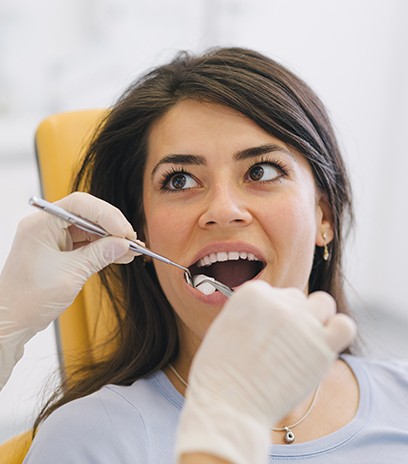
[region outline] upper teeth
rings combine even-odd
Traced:
[[[197,266],[200,267],[208,266],[214,263],[218,262],[222,262],[226,261],[231,260],[245,259],[251,261],[260,261],[253,253],[233,251],[229,252],[223,252],[211,253],[205,256],[198,261]]]

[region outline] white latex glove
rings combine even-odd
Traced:
[[[127,242],[122,238],[135,239],[136,234],[130,224],[119,210],[111,205],[88,194],[76,192],[57,202],[58,205],[73,213],[97,223],[116,237],[100,238],[82,231],[63,220],[44,212],[37,212],[23,219],[20,223],[9,255],[0,277],[0,388],[5,384],[15,364],[22,356],[24,344],[37,332],[43,329],[63,312],[73,301],[89,277],[111,263],[126,263],[132,261],[136,254],[130,251]]]
[[[324,292],[316,292],[308,297],[296,289],[275,289],[264,282],[258,281],[245,284],[232,296],[209,329],[194,359],[190,372],[185,406],[182,413],[177,437],[176,454],[178,460],[185,453],[203,453],[218,457],[235,464],[257,464],[266,462],[272,427],[314,390],[339,353],[350,344],[355,334],[355,325],[347,316],[335,313],[334,299]]]

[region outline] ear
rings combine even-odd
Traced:
[[[316,207],[316,246],[322,247],[326,245],[332,241],[334,237],[333,220],[333,215],[328,203],[327,198],[325,194],[319,194],[318,201]],[[325,233],[325,239],[323,236]]]

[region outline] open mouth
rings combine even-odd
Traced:
[[[225,252],[211,253],[205,256],[188,268],[193,276],[201,274],[211,277],[225,284],[231,288],[236,287],[256,277],[265,267],[265,263],[259,258],[252,253],[235,252]]]

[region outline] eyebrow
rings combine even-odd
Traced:
[[[274,144],[266,144],[258,146],[249,148],[236,152],[233,157],[235,161],[241,161],[249,159],[268,153],[279,152],[294,158],[293,154],[288,150],[284,147]]]
[[[238,151],[233,156],[234,161],[242,161],[256,157],[268,153],[279,152],[294,158],[292,153],[284,147],[274,144],[266,144],[258,146],[251,147]],[[189,165],[198,165],[205,166],[207,163],[205,157],[200,155],[186,154],[169,154],[160,159],[153,169],[151,176],[153,177],[159,167],[164,164]]]
[[[200,155],[184,154],[170,154],[159,160],[159,161],[154,167],[152,171],[151,177],[153,177],[159,166],[165,164],[188,165],[206,165],[206,158]]]

